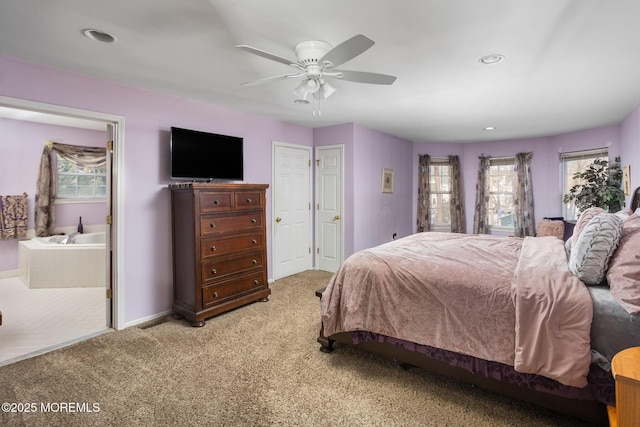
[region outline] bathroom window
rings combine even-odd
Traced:
[[[106,195],[106,185],[107,181],[106,166],[94,167],[85,167],[63,158],[56,153],[56,166],[57,192],[56,197],[59,199],[104,199]]]

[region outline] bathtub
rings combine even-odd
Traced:
[[[37,237],[33,239],[19,242],[19,276],[29,288],[57,288],[80,287],[105,287],[106,281],[106,261],[105,232],[79,234],[73,239],[74,243],[64,244],[59,243],[67,236]]]
[[[65,245],[85,245],[87,246],[96,244],[104,246],[105,244],[105,232],[97,232],[95,233],[77,234],[70,239],[72,243],[64,244]],[[41,237],[37,237],[34,239],[38,241],[44,245],[57,245],[62,244],[62,242],[68,235],[55,235],[57,236]]]

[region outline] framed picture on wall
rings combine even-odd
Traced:
[[[382,193],[393,193],[393,185],[394,173],[393,169],[389,168],[383,168],[382,171]]]
[[[631,194],[630,181],[630,165],[626,165],[624,166],[623,167],[623,187],[624,193],[625,195],[629,195]]]

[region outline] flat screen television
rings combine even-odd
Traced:
[[[171,179],[180,180],[207,181],[220,180],[243,181],[243,138],[180,128],[172,127],[171,132],[170,150],[171,154]]]

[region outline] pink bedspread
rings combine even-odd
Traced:
[[[557,244],[558,238],[537,238],[527,237],[524,242],[513,280],[513,292],[516,316],[516,342],[514,368],[520,372],[539,374],[556,380],[563,384],[581,387],[588,385],[586,377],[591,362],[590,347],[590,331],[593,312],[593,304],[586,286],[568,270],[564,247]]]
[[[322,321],[326,337],[339,332],[363,330],[511,365],[516,367],[516,348],[522,355],[531,346],[537,349],[539,342],[531,340],[536,334],[516,333],[516,324],[524,326],[532,304],[520,304],[521,310],[516,312],[517,287],[512,285],[518,266],[532,265],[519,260],[523,246],[529,239],[509,238],[485,235],[471,235],[429,232],[415,234],[399,240],[359,252],[349,257],[331,280],[322,297]],[[553,238],[535,238],[563,249],[562,241]],[[524,358],[520,358],[526,370],[532,365]],[[586,335],[588,340],[591,319],[589,317]],[[538,374],[547,375],[534,363]],[[543,348],[542,353],[553,352],[553,348]],[[586,378],[586,370],[575,375]],[[540,351],[536,351],[534,360],[539,360]],[[516,347],[516,337],[521,339],[520,346]],[[582,382],[569,380],[573,386]],[[569,344],[560,347],[564,353]],[[562,382],[570,375],[563,375]],[[592,303],[585,287],[586,296]],[[515,277],[526,277],[521,273]]]

